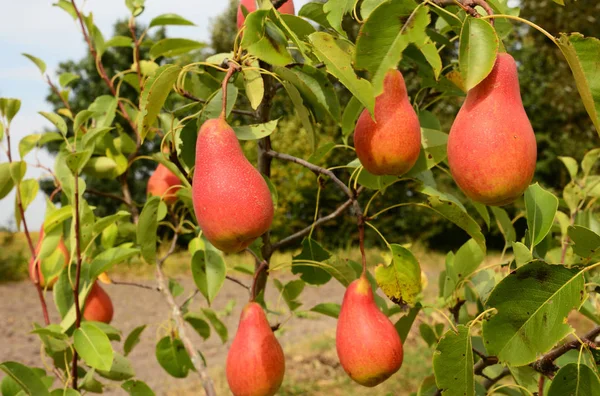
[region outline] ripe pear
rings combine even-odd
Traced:
[[[177,199],[176,193],[180,189],[181,183],[178,177],[165,166],[163,164],[159,164],[155,171],[148,180],[147,191],[148,195],[163,197],[165,203],[170,204],[174,203]]]
[[[51,290],[59,277],[57,276],[51,279],[46,283],[41,269],[42,263],[39,259],[38,262],[38,276],[41,288],[46,288]],[[64,266],[68,265],[70,257],[70,253],[65,244],[63,239],[61,238],[57,246],[57,250],[61,252],[61,254],[64,258]],[[39,233],[39,239],[35,250],[36,256],[40,253],[44,235],[43,225]],[[35,283],[34,274],[34,261],[33,256],[29,262],[28,268],[31,281]]]
[[[237,16],[237,23],[238,31],[244,23],[245,19],[241,6],[243,5],[248,11],[249,14],[257,9],[256,0],[241,0],[238,7]],[[294,5],[293,0],[289,0],[283,4],[278,10],[281,13],[295,15],[295,9]]]
[[[108,294],[101,288],[97,282],[94,283],[86,299],[83,314],[84,318],[89,321],[94,321],[103,322],[109,324],[112,320],[114,311],[112,302]]]
[[[400,369],[403,361],[403,349],[402,342],[394,326],[386,316],[378,309],[370,283],[365,275],[350,284],[344,296],[338,321],[336,333],[336,348],[341,365],[349,376],[358,383],[364,386],[373,387],[381,383]]]
[[[500,53],[490,74],[480,83],[468,92],[467,97],[452,126],[449,136],[447,148],[449,167],[454,179],[463,192],[474,201],[493,206],[505,205],[517,199],[527,189],[534,175],[537,156],[537,149],[535,135],[522,103],[518,79],[517,66],[511,55],[504,53]]]
[[[285,359],[283,351],[270,326],[263,310],[258,303],[250,302],[243,308],[237,332],[227,356],[226,373],[228,384],[234,396],[271,396],[275,394],[282,384],[285,370]]]
[[[421,145],[421,133],[419,120],[408,99],[406,86],[401,72],[397,70],[389,70],[384,79],[384,92],[376,98],[374,111],[375,121],[366,109],[361,113],[355,129],[354,140],[357,155],[365,169],[375,175],[388,175],[399,176],[409,171],[415,164],[419,156]]]
[[[245,157],[234,131],[223,118],[207,120],[199,130],[197,138],[195,168],[192,186],[193,200],[196,217],[205,237],[217,248],[227,253],[239,252],[247,247],[258,237],[268,231],[272,223],[274,208],[269,188],[261,175]]]

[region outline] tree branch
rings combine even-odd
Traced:
[[[459,6],[466,12],[473,17],[479,18],[481,16],[475,7],[478,6],[482,7],[488,15],[493,15],[494,13],[492,8],[488,4],[485,0],[431,0],[431,3],[441,7],[454,6]],[[489,22],[493,25],[493,20]]]
[[[128,203],[124,198],[119,196],[115,194],[104,192],[91,188],[86,188],[85,193],[89,193],[90,194],[109,198],[123,203],[127,205],[128,205]]]
[[[183,343],[186,350],[189,355],[207,396],[216,396],[213,381],[209,375],[201,357],[186,333],[186,328],[180,308],[177,304],[167,285],[166,279],[162,270],[162,265],[170,255],[174,252],[177,245],[178,234],[175,234],[168,252],[156,262],[156,275],[159,292],[161,291],[171,309],[171,313],[176,325],[179,337]]]
[[[486,390],[490,389],[490,388],[503,378],[509,375],[510,375],[510,371],[508,368],[504,368],[501,373],[497,376],[493,378],[489,379],[486,380],[483,385]]]
[[[111,283],[116,285],[131,286],[150,290],[157,291],[159,291],[157,287],[150,286],[132,282],[120,281],[111,280]]]

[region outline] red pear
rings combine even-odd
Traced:
[[[417,116],[409,101],[406,86],[402,74],[397,70],[389,70],[384,79],[384,92],[376,98],[374,111],[375,121],[366,109],[361,113],[355,129],[354,140],[357,155],[365,169],[375,175],[391,175],[398,176],[407,172],[413,167],[419,156],[421,145],[421,137],[420,124]]]
[[[254,302],[250,302],[243,309],[240,320],[238,330],[227,356],[226,369],[226,374],[230,389],[235,396],[271,396],[275,394],[282,384],[285,370],[285,360],[283,351],[268,322],[265,314],[260,305]]]
[[[198,131],[195,166],[192,188],[195,213],[203,233],[210,242],[219,249],[227,253],[239,252],[247,247],[257,238],[269,230],[273,218],[274,208],[269,188],[261,175],[245,157],[234,131],[223,118],[207,120]]]
[[[244,23],[245,19],[241,6],[243,5],[248,11],[249,14],[257,9],[256,0],[241,0],[238,7],[237,16],[237,23],[238,31]],[[293,0],[289,0],[283,4],[278,10],[280,13],[287,14],[295,14],[295,9],[294,5]]]
[[[94,321],[103,322],[109,324],[112,320],[114,311],[112,302],[108,294],[101,288],[97,282],[94,283],[86,299],[83,314],[84,318],[89,321]]]
[[[158,196],[164,199],[165,203],[170,204],[174,203],[177,199],[176,193],[180,189],[181,183],[178,177],[165,166],[163,164],[159,164],[154,173],[149,177],[147,188],[147,193],[152,196]]]
[[[56,282],[58,277],[51,278],[47,285],[42,273],[41,268],[41,262],[38,261],[38,273],[40,285],[42,288],[46,288],[51,289]],[[57,248],[62,254],[64,258],[65,266],[69,264],[70,254],[62,238],[61,238],[57,246]],[[44,236],[43,225],[39,233],[39,239],[35,251],[37,255],[40,251]],[[28,267],[30,279],[35,283],[34,274],[34,259],[31,257]]]
[[[454,122],[449,135],[447,150],[450,170],[457,184],[466,195],[474,201],[488,205],[499,206],[512,202],[522,195],[532,180],[536,168],[537,149],[535,135],[522,103],[518,79],[517,66],[511,55],[502,52],[498,57],[491,73],[480,83],[468,92],[467,97]]]
[[[381,383],[399,370],[403,361],[403,348],[401,340],[394,326],[390,321],[377,307],[371,285],[364,274],[349,285],[344,297],[338,321],[336,335],[336,348],[341,365],[349,376],[358,383],[364,386],[373,387]]]

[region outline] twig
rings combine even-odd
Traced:
[[[503,378],[509,375],[510,374],[510,370],[508,368],[504,368],[500,374],[493,378],[486,380],[483,385],[486,390],[490,389],[490,388]]]
[[[111,280],[111,283],[117,285],[130,286],[147,289],[149,290],[158,291],[157,287],[150,286],[132,282],[128,282]]]
[[[459,6],[466,12],[473,17],[479,18],[481,16],[475,7],[478,6],[482,7],[488,15],[493,15],[494,13],[492,8],[488,4],[485,0],[431,0],[431,3],[435,4],[440,7],[453,6]],[[491,22],[493,26],[493,20],[489,22]]]
[[[131,15],[128,25],[130,32],[134,42],[134,60],[136,64],[136,70],[138,78],[140,89],[140,93],[143,89],[143,81],[141,72],[140,57],[140,43],[137,38],[135,30],[136,25],[135,24],[135,18]]]
[[[186,90],[182,89],[178,89],[177,92],[182,96],[186,98],[199,103],[206,104],[207,100],[199,98],[193,95],[193,94]],[[235,109],[235,108],[230,111],[233,113],[250,117],[255,118],[256,118],[256,113],[252,111],[247,110]]]
[[[78,172],[74,172],[74,179],[74,224],[76,256],[76,273],[75,282],[73,286],[73,291],[76,317],[75,326],[77,330],[80,327],[82,314],[79,302],[79,291],[81,271],[82,262],[80,236],[80,222],[79,199],[79,177]],[[72,388],[76,391],[78,388],[78,372],[77,367],[78,355],[76,350],[74,350],[72,362]]]
[[[85,193],[87,193],[95,195],[109,198],[123,203],[127,205],[129,205],[129,203],[122,197],[115,194],[104,192],[91,188],[86,188]]]
[[[161,291],[171,309],[172,316],[175,322],[179,336],[186,350],[189,355],[207,396],[216,396],[213,382],[207,371],[202,359],[192,342],[187,336],[185,323],[183,319],[180,307],[177,304],[167,285],[166,279],[162,271],[162,265],[170,255],[174,252],[177,245],[178,234],[175,234],[168,252],[156,262],[156,275],[159,292]]]
[[[459,322],[459,318],[460,308],[464,305],[466,301],[459,298],[456,303],[453,307],[449,308],[449,310],[452,314],[455,321],[457,323]]]
[[[244,288],[248,291],[252,290],[251,289],[251,288],[239,280],[231,276],[227,275],[226,274],[226,279],[231,281],[239,285]]]
[[[542,374],[541,373],[538,383],[538,396],[543,396],[544,392],[545,376]]]

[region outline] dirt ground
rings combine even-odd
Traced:
[[[178,389],[187,394],[201,394],[201,391],[188,393],[196,379],[193,373],[186,379],[173,379],[158,364],[154,353],[157,340],[165,334],[163,325],[168,322],[169,314],[168,306],[157,291],[122,285],[104,285],[105,290],[110,294],[115,306],[113,325],[123,331],[122,341],[135,327],[148,322],[148,326],[142,335],[141,341],[130,355],[136,373],[136,377],[146,382],[158,395],[179,394]],[[32,328],[32,322],[43,322],[38,298],[30,282],[19,282],[0,285],[0,361],[13,360],[30,365],[40,365],[40,341],[36,335],[26,333],[26,329]],[[230,331],[228,344],[224,346],[214,332],[208,341],[204,341],[188,326],[190,335],[207,360],[209,367],[219,370],[224,366],[227,350],[235,334],[239,314],[247,297],[246,290],[231,282],[226,281],[213,307],[217,311],[222,310],[231,299],[237,302],[230,316],[221,317]],[[291,318],[278,333],[278,337],[284,349],[292,348],[301,342],[325,334],[332,334],[335,328],[336,321],[331,318],[316,314],[306,318]],[[306,310],[321,302],[341,302],[344,290],[338,282],[330,282],[326,285],[318,288],[307,285],[300,299],[303,303]],[[176,279],[184,286],[185,292],[177,299],[182,303],[195,288],[192,279],[182,276]],[[284,302],[280,298],[274,287],[269,286],[266,299],[284,312]],[[52,301],[52,293],[46,293],[52,321],[56,323],[61,321]],[[192,313],[206,306],[206,301],[200,296],[194,300],[191,309]],[[119,388],[108,389],[107,394],[122,395],[127,394]],[[269,319],[272,324],[289,318],[270,315]],[[122,351],[122,342],[114,344],[115,350]],[[135,282],[153,286],[152,280]],[[248,285],[251,279],[243,279]]]

